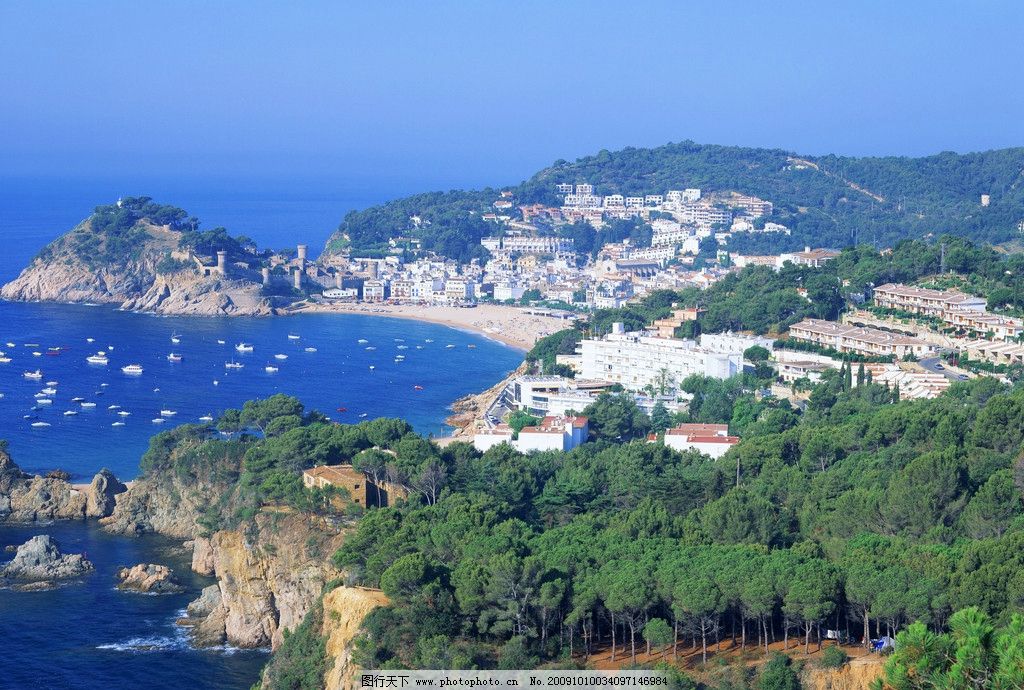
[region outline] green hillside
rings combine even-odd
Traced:
[[[781,150],[695,144],[688,141],[650,149],[628,148],[614,152],[602,151],[574,162],[558,161],[512,189],[515,203],[559,204],[556,183],[592,182],[598,194],[647,194],[695,186],[707,192],[735,191],[761,197],[776,204],[772,219],[794,230],[789,238],[736,238],[733,246],[779,250],[808,244],[840,248],[856,242],[890,247],[902,239],[948,234],[966,236],[979,243],[1001,243],[1021,236],[1017,226],[1024,218],[1024,147],[965,154],[946,152],[924,158],[805,156]],[[493,228],[481,218],[499,194],[494,189],[420,194],[348,214],[328,243],[328,253],[349,247],[360,252],[385,250],[387,239],[399,235],[420,240],[423,248],[463,259],[479,254],[478,240]],[[990,194],[991,204],[982,208],[981,194]],[[416,215],[423,221],[417,226],[409,218]]]

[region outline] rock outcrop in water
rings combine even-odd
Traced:
[[[27,474],[19,468],[5,451],[0,450],[0,522],[31,522],[39,520],[101,518],[111,515],[118,496],[126,491],[126,487],[107,469],[100,470],[87,487],[77,488],[64,479]]]
[[[81,554],[62,554],[56,541],[50,535],[37,535],[18,547],[15,557],[0,572],[0,578],[22,581],[52,581],[77,577],[92,571],[95,566]]]
[[[158,564],[139,564],[129,568],[122,568],[117,575],[121,581],[118,585],[119,589],[145,593],[161,594],[181,592],[185,590],[174,577],[173,572],[169,567]]]
[[[216,269],[216,257],[199,257],[189,248],[182,248],[182,230],[177,221],[163,218],[171,207],[160,207],[144,200],[130,199],[128,205],[99,207],[95,214],[44,248],[17,278],[0,289],[0,298],[18,301],[50,301],[68,303],[114,304],[126,310],[168,314],[215,316],[262,316],[274,313],[272,302],[262,294],[258,265],[248,268],[244,262],[225,264],[223,271]]]

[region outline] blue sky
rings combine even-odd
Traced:
[[[1024,3],[980,0],[955,2],[472,2],[60,2],[1,0],[0,13],[0,174],[247,174],[419,181],[434,186],[515,182],[552,161],[630,145],[646,146],[681,140],[788,148],[804,153],[919,154],[1024,145],[1024,39]]]

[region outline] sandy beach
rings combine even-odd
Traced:
[[[554,317],[530,314],[516,307],[484,304],[472,308],[432,305],[405,305],[354,303],[303,303],[291,309],[289,313],[350,313],[410,319],[442,324],[453,328],[475,332],[524,352],[530,349],[540,338],[568,327],[570,322]]]

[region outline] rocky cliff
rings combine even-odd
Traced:
[[[40,520],[100,518],[107,517],[113,512],[117,496],[125,492],[127,488],[108,469],[101,470],[88,486],[76,488],[66,480],[27,474],[18,467],[6,452],[0,450],[0,522],[30,522]]]
[[[141,220],[132,230],[131,244],[106,259],[105,247],[114,241],[104,233],[92,231],[92,219],[88,219],[70,232],[48,245],[17,278],[0,289],[0,297],[7,300],[115,304],[126,310],[168,314],[231,316],[243,315],[260,316],[274,313],[270,301],[261,295],[261,285],[240,275],[229,281],[217,275],[204,276],[194,259],[179,252],[180,232]]]
[[[373,609],[390,604],[386,595],[379,590],[356,587],[338,587],[325,595],[323,599],[323,617],[322,634],[326,641],[327,669],[324,680],[325,690],[350,690],[355,687],[351,681],[354,673],[359,669],[352,663],[352,643],[358,633],[363,620]]]
[[[883,670],[885,658],[875,655],[851,659],[849,663],[837,669],[830,669],[807,666],[801,674],[801,685],[806,690],[866,690],[876,678],[881,677]]]
[[[343,532],[324,520],[313,516],[281,512],[262,512],[243,530],[220,530],[209,537],[196,537],[193,548],[193,568],[201,574],[216,576],[218,583],[219,599],[202,621],[193,621],[206,643],[226,642],[239,647],[279,646],[283,639],[283,630],[296,627],[319,598],[327,582],[342,575],[330,564],[330,556],[339,548],[344,537]],[[204,592],[204,597],[211,601],[211,595]]]

